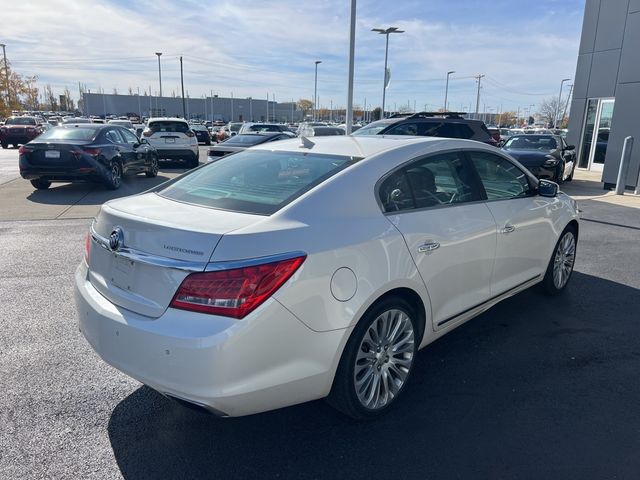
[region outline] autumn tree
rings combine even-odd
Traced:
[[[37,98],[37,88],[35,87],[36,77],[29,77],[25,79],[23,76],[12,70],[10,63],[7,63],[7,69],[4,68],[4,63],[0,63],[0,92],[2,92],[0,96],[0,117],[5,117],[11,115],[12,110],[19,110],[23,109],[26,102],[31,103],[38,103],[33,101],[34,93]]]
[[[312,110],[313,108],[313,103],[311,100],[305,99],[299,99],[297,103],[297,108],[303,111],[303,116],[306,116],[308,112]]]
[[[372,117],[372,121],[379,120],[381,117],[381,107],[377,107],[373,109],[371,113]]]
[[[516,124],[517,122],[517,117],[516,112],[511,111],[507,111],[499,114],[498,117],[499,126],[506,126],[508,127]]]

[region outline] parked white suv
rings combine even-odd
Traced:
[[[158,154],[159,159],[173,159],[184,160],[190,168],[197,167],[199,163],[199,154],[197,138],[186,120],[179,118],[153,118],[148,120],[147,126],[143,132],[143,135],[156,150]]]

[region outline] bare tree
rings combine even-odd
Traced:
[[[561,108],[559,105],[557,97],[551,97],[546,99],[540,104],[539,111],[542,116],[546,119],[549,124],[553,125],[554,121],[557,115],[561,114]]]

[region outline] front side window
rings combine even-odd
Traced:
[[[529,196],[532,192],[532,188],[530,184],[527,176],[522,170],[512,163],[504,158],[488,152],[472,151],[469,154],[482,183],[488,200],[493,200],[517,198]]]
[[[120,129],[119,132],[122,137],[124,137],[125,142],[129,144],[137,144],[139,141],[134,134],[130,132],[131,131],[124,129]]]
[[[414,136],[419,135],[419,128],[417,123],[405,123],[393,127],[386,131],[384,135],[407,135]]]
[[[174,200],[212,208],[263,215],[271,215],[295,199],[358,160],[352,157],[295,152],[277,152],[262,150],[248,150],[222,158],[188,174],[171,184],[157,191],[159,195]]]

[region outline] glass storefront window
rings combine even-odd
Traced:
[[[588,101],[579,160],[578,167],[596,170],[602,170],[605,160],[615,101],[614,99],[590,99]]]

